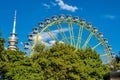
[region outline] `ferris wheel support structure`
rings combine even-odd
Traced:
[[[80,48],[83,49],[87,49],[85,48],[90,47],[94,50],[96,50],[96,48],[101,47],[101,51],[104,53],[99,55],[101,55],[102,58],[102,56],[106,56],[107,63],[111,61],[110,60],[113,55],[111,52],[112,47],[108,45],[108,43],[107,39],[103,38],[103,34],[99,32],[98,33],[98,29],[94,27],[95,28],[93,28],[91,23],[87,23],[86,25],[86,20],[84,19],[79,20],[79,19],[76,15],[73,19],[71,15],[68,15],[65,19],[64,15],[60,15],[58,19],[57,16],[53,16],[51,21],[50,18],[48,18],[44,21],[46,22],[40,22],[39,26],[38,27],[33,29],[33,33],[28,36],[28,40],[32,41],[31,48],[27,48],[29,44],[26,44],[25,49],[30,49],[31,51],[31,55],[34,54],[34,49],[38,42],[43,44],[44,43],[48,44],[49,45],[51,44],[49,43],[51,40],[59,42],[62,42],[66,44],[69,44],[75,47],[76,49],[76,50]],[[40,39],[39,37],[44,33],[47,33],[49,35],[49,39],[45,41]],[[85,33],[82,31],[86,30],[89,33],[86,39],[84,40],[86,41],[83,41],[84,37],[83,34]],[[91,47],[89,44],[91,40],[92,39],[94,38],[96,40],[96,44],[93,45],[92,43]],[[73,27],[77,26],[76,28],[78,29],[74,30],[75,28]],[[56,32],[57,30],[57,36],[56,34],[55,30]],[[67,29],[67,31],[63,30],[66,29]],[[66,25],[67,23],[67,27]],[[74,32],[75,31],[77,32]]]

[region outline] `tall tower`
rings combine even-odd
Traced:
[[[8,44],[9,42],[8,49],[12,50],[16,50],[17,48],[18,38],[15,36],[17,36],[15,32],[16,28],[16,10],[14,16],[14,17],[13,30],[10,37],[8,39]]]

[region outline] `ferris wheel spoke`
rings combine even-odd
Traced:
[[[48,34],[53,40],[58,41],[57,37],[54,35],[55,34],[51,32],[50,29],[46,29],[46,30]]]
[[[67,43],[67,39],[65,34],[60,24],[58,24],[56,25],[59,31],[61,36],[64,41],[64,43]]]
[[[101,45],[102,49],[104,52],[105,53],[99,56],[105,56],[106,58],[105,62],[107,63],[108,61],[108,55],[107,50],[106,50],[104,45],[102,43]]]
[[[68,23],[68,29],[70,36],[70,44],[73,45],[75,44],[74,39],[74,35],[71,23]]]
[[[70,37],[70,44],[72,45],[71,33],[70,23],[69,25],[68,23],[68,29]]]
[[[106,58],[106,62],[109,63],[109,59],[108,61],[109,56],[108,58],[109,55],[107,55]],[[108,54],[107,51],[106,54]]]
[[[81,43],[82,37],[83,27],[85,26],[80,26],[79,30],[78,37],[76,45],[76,49],[78,49],[79,48]]]
[[[103,43],[101,42],[99,42],[99,43],[95,45],[92,49],[94,50],[96,48]]]
[[[72,24],[70,24],[71,30],[71,35],[73,43],[73,46],[75,46],[75,44],[74,33],[73,29]]]
[[[110,63],[110,59],[109,56],[111,52],[110,52],[110,50],[108,49],[107,44],[104,44],[105,45],[105,48],[104,48],[105,50],[104,50],[104,54],[108,54],[106,55],[106,63]],[[105,49],[106,48],[106,49]]]
[[[112,62],[111,61],[111,60],[110,56],[111,58],[110,54],[111,54],[110,50],[106,50],[106,53],[109,55],[106,56],[107,62],[108,63]]]
[[[84,49],[88,46],[87,45],[92,37],[94,33],[92,32],[91,32],[88,37],[84,44],[83,43],[82,49]]]
[[[102,56],[107,56],[109,54],[101,54],[103,55],[99,55]]]
[[[58,25],[62,31],[61,31],[64,36],[64,37],[67,43],[68,40],[65,34],[61,25],[59,23]]]
[[[30,58],[34,53],[34,48],[36,45],[38,41],[41,43],[41,39],[40,41],[39,38],[39,34],[38,36],[37,34],[35,38],[32,46],[31,49]]]

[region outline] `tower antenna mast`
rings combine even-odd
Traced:
[[[15,34],[16,26],[16,11],[15,9],[14,19],[13,28],[13,32],[11,33]]]
[[[9,42],[8,49],[12,50],[16,50],[17,48],[18,38],[17,40],[16,33],[16,11],[15,9],[14,19],[13,26],[13,30],[10,37],[8,39],[8,44]]]

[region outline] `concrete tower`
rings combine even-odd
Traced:
[[[16,10],[14,16],[14,17],[13,30],[10,37],[8,39],[8,44],[9,42],[8,49],[12,50],[16,50],[17,48],[18,39],[17,39],[15,31],[16,29]]]

